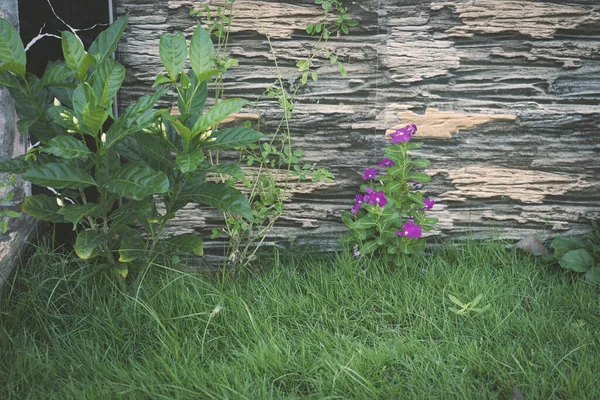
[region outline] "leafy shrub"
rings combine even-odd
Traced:
[[[70,222],[78,232],[75,244],[76,254],[83,259],[99,258],[99,264],[126,277],[131,266],[144,265],[156,254],[183,252],[199,255],[203,253],[202,239],[192,234],[163,238],[163,231],[168,221],[188,203],[206,204],[249,220],[253,218],[251,207],[245,195],[230,185],[210,179],[213,175],[239,177],[243,174],[239,166],[232,164],[211,165],[206,156],[209,151],[245,146],[259,140],[263,134],[248,127],[218,128],[218,124],[233,113],[238,112],[247,102],[242,99],[224,99],[206,110],[207,82],[214,76],[222,73],[229,66],[216,62],[213,44],[207,32],[198,24],[188,45],[183,32],[161,36],[158,54],[168,74],[158,76],[153,86],[157,88],[154,94],[141,97],[117,118],[112,111],[113,100],[125,77],[125,68],[111,57],[127,25],[127,15],[116,21],[96,39],[86,52],[80,39],[70,31],[62,32],[62,45],[65,61],[50,63],[41,79],[26,72],[26,54],[17,32],[7,21],[0,19],[0,86],[6,87],[14,99],[19,117],[18,130],[34,135],[40,141],[26,154],[0,164],[0,172],[17,173],[35,185],[52,188],[57,197],[38,195],[26,197],[22,206],[23,211],[43,220],[55,223]],[[154,109],[154,105],[169,89],[177,93],[178,115],[171,115],[170,109]],[[191,70],[184,71],[189,54]]]
[[[585,235],[581,238],[575,237],[557,237],[552,240],[550,247],[554,249],[554,256],[558,261],[561,267],[580,273],[585,273],[586,279],[595,282],[600,282],[600,227],[597,222],[592,221],[593,230]]]
[[[361,193],[355,196],[355,204],[351,211],[344,212],[342,217],[344,222],[351,230],[346,237],[347,241],[358,243],[357,255],[378,254],[388,258],[392,261],[398,263],[402,255],[415,253],[425,250],[425,240],[421,238],[423,231],[431,230],[432,225],[436,223],[438,219],[426,216],[426,212],[434,206],[435,201],[427,197],[420,191],[423,183],[431,181],[431,177],[425,173],[413,171],[414,168],[423,168],[430,165],[429,160],[421,158],[410,158],[409,150],[421,148],[423,143],[410,141],[418,128],[414,125],[408,125],[391,133],[392,144],[385,149],[385,156],[378,165],[382,169],[368,168],[363,172],[362,179],[370,182],[360,186]]]

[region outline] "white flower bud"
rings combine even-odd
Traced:
[[[70,116],[66,113],[62,112],[63,113],[58,114],[65,119],[69,119],[72,117]]]
[[[162,132],[166,132],[166,127],[164,123],[161,123],[161,128]]]
[[[74,116],[73,115],[72,120],[73,124],[77,126],[79,124],[79,120]]]
[[[102,134],[100,139],[102,143],[106,143],[107,137],[106,138],[106,133],[102,133]]]
[[[60,101],[56,98],[54,98],[53,102],[54,106],[61,106],[61,105]]]
[[[59,207],[60,205],[60,207],[64,206],[64,204],[62,200],[60,200],[62,199],[58,197],[57,196],[56,201]]]
[[[67,129],[67,132],[73,134],[78,133],[76,132],[78,131],[74,130],[69,129],[68,131]]]

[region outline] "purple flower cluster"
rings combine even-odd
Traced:
[[[383,158],[379,164],[377,165],[380,167],[392,167],[396,164],[390,159],[388,158]]]
[[[419,239],[422,235],[422,227],[418,225],[416,225],[412,220],[402,225],[402,230],[397,231],[396,234],[400,236],[404,236],[408,238]]]
[[[374,179],[376,176],[378,172],[375,168],[369,168],[363,171],[362,179],[364,180],[367,180]]]
[[[409,124],[402,128],[396,130],[395,132],[391,133],[392,142],[394,143],[407,142],[411,139],[412,135],[417,132],[417,128],[415,124]]]
[[[355,197],[355,204],[351,210],[351,215],[356,215],[362,206],[362,204],[378,205],[380,207],[384,207],[387,203],[387,199],[383,191],[375,192],[371,187],[366,189],[367,194],[364,195],[358,194]]]

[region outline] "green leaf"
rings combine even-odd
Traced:
[[[22,69],[18,74],[23,77],[25,77],[26,62],[26,56],[24,48],[18,32],[14,26],[4,19],[0,18],[0,60],[4,63],[16,63],[22,65]]]
[[[371,228],[376,226],[375,218],[371,215],[367,215],[365,216],[360,218],[352,223],[349,227],[352,229],[357,230],[362,230]]]
[[[415,167],[425,168],[429,166],[430,165],[430,161],[426,159],[420,158],[418,159],[414,159],[410,160],[410,164]]]
[[[24,159],[24,155],[22,155],[17,157],[0,162],[0,173],[20,174],[25,172],[32,166]]]
[[[146,244],[138,231],[134,229],[125,228],[118,231],[121,242],[118,252],[119,252],[119,262],[130,262],[141,257],[143,257],[146,249]]]
[[[209,35],[203,27],[198,23],[191,40],[190,45],[190,64],[199,82],[201,82],[207,78],[202,79],[202,74],[213,70],[215,55],[214,47]]]
[[[86,104],[83,110],[82,115],[82,119],[86,126],[95,134],[100,132],[104,124],[108,117],[108,113],[104,107],[100,106],[91,107],[90,104]]]
[[[76,253],[81,259],[86,260],[94,257],[98,255],[101,251],[100,247],[106,243],[106,240],[104,236],[98,232],[94,230],[86,230],[79,232],[76,239],[74,249]]]
[[[237,214],[251,221],[253,218],[252,210],[245,195],[238,190],[223,183],[203,182],[204,183],[186,185],[178,197],[178,200],[186,204],[189,202],[204,204],[220,209],[222,211]]]
[[[95,71],[92,86],[96,94],[99,103],[107,108],[120,88],[125,76],[126,71],[124,67],[116,61],[112,59],[107,59],[106,61],[98,65]]]
[[[16,211],[12,210],[7,210],[3,212],[5,213],[5,215],[12,218],[18,218],[20,215],[20,213]]]
[[[586,273],[585,278],[590,281],[593,282],[600,282],[600,267],[596,267],[589,269]]]
[[[78,73],[80,65],[82,62],[86,54],[82,43],[77,36],[72,33],[68,31],[62,31],[62,46],[64,58],[67,66],[76,73]]]
[[[173,82],[183,70],[187,57],[187,45],[185,37],[182,32],[178,32],[174,35],[167,35],[165,34],[161,35],[159,45],[159,55],[162,62],[170,76]]]
[[[582,239],[575,237],[557,237],[552,240],[550,247],[554,249],[554,253],[555,257],[559,258],[565,253],[570,250],[580,249],[585,247],[585,243]]]
[[[36,185],[44,187],[51,187],[57,189],[77,189],[97,185],[92,177],[81,169],[76,167],[61,163],[49,163],[42,165],[37,165],[26,172],[23,176],[24,179]]]
[[[230,99],[219,102],[209,109],[206,113],[202,115],[194,125],[192,129],[193,136],[214,126],[232,114],[237,112],[249,102],[247,100],[235,98],[237,99]]]
[[[379,245],[376,240],[372,240],[366,242],[361,245],[360,250],[360,254],[363,255],[367,255],[372,253],[378,249]]]
[[[5,235],[8,230],[8,221],[6,219],[2,219],[4,220],[0,221],[0,232]]]
[[[418,182],[425,183],[429,182],[432,180],[431,176],[426,174],[417,172],[412,172],[412,171],[407,174],[407,179],[410,180],[414,180]]]
[[[54,138],[49,141],[48,146],[43,149],[44,151],[56,156],[59,157],[70,160],[71,159],[78,158],[85,159],[91,154],[86,145],[80,141],[71,136],[66,136],[62,135]]]
[[[594,266],[594,260],[592,256],[584,249],[578,249],[576,250],[570,250],[564,253],[561,258],[559,262],[562,267],[568,269],[578,272],[586,272]]]
[[[174,120],[170,121],[180,135],[183,140],[186,144],[189,143],[192,138],[192,134],[190,130],[183,124],[179,121],[174,119]]]
[[[207,85],[206,81],[199,83],[198,80],[193,71],[190,71],[185,75],[189,77],[190,83],[189,89],[183,90],[179,93],[178,102],[178,107],[182,115],[190,115],[201,114],[202,110],[203,110],[208,93]]]
[[[224,164],[212,165],[208,163],[203,163],[199,168],[200,171],[209,172],[214,174],[225,175],[229,175],[235,178],[239,179],[243,179],[244,173],[242,169],[238,165],[232,164]]]
[[[74,230],[81,219],[87,216],[100,216],[99,211],[99,205],[95,203],[88,203],[83,205],[75,204],[71,204],[65,203],[65,205],[59,208],[58,213],[64,217],[64,220],[73,224],[73,228]]]
[[[116,174],[109,177],[108,181],[105,185],[106,189],[114,193],[137,200],[141,200],[150,195],[165,193],[169,190],[169,181],[166,175],[162,172],[158,172],[153,170],[147,166],[142,164],[130,162],[118,169]]]
[[[203,244],[202,239],[198,236],[194,234],[183,234],[168,238],[162,242],[167,249],[167,251],[179,253],[195,254],[195,255],[203,256]]]
[[[158,75],[155,80],[152,86],[152,88],[153,88],[162,84],[171,83],[171,80],[167,77],[163,75]]]
[[[57,203],[56,198],[43,195],[27,196],[22,205],[22,211],[41,220],[56,223],[61,223],[65,222],[63,215],[59,214],[60,207]]]
[[[461,301],[459,299],[452,295],[448,295],[449,299],[455,304],[462,308],[466,308],[466,305]]]
[[[53,63],[54,64],[49,63],[39,83],[41,87],[45,87],[53,85],[66,85],[65,80],[72,77],[75,72],[68,68],[65,63],[61,62]],[[71,85],[70,82],[68,85]]]
[[[78,79],[83,82],[85,79],[89,70],[96,62],[96,60],[94,56],[89,54],[86,54],[83,58],[80,63],[77,71],[75,75],[77,79]]]
[[[142,202],[134,201],[130,200],[111,214],[109,218],[111,229],[117,229],[130,224],[143,217],[150,212],[150,202]]]
[[[195,171],[204,159],[204,153],[201,149],[197,149],[190,152],[182,153],[177,154],[176,161],[177,165],[181,171],[181,172],[186,173]]]
[[[172,175],[172,171],[175,166],[170,153],[164,143],[162,138],[156,135],[143,132],[138,132],[131,136],[125,138],[117,147],[120,154],[130,161],[142,162],[154,170],[164,172],[168,176]]]
[[[152,109],[157,100],[167,92],[168,88],[162,88],[153,95],[148,95],[140,97],[134,104],[128,107],[120,118],[115,121],[106,133],[107,135],[107,142],[104,144],[107,149],[113,146],[125,137],[150,126],[156,119],[155,117],[156,111]]]
[[[89,48],[89,53],[95,56],[99,65],[116,51],[118,43],[127,26],[128,14],[126,14],[115,21],[105,30],[99,34]]]
[[[233,148],[246,146],[252,143],[256,142],[262,138],[263,134],[253,129],[242,127],[233,127],[213,132],[210,138],[214,138],[216,140],[212,142],[204,142],[200,145],[205,149],[233,149]]]
[[[18,63],[14,62],[6,62],[0,64],[0,71],[9,71],[14,73],[22,77],[26,76],[26,66],[23,64]]]
[[[0,70],[0,85],[9,89],[13,89],[26,95],[27,92],[25,87],[21,83],[15,76],[7,71]]]

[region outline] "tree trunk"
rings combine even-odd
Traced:
[[[18,218],[10,219],[7,234],[0,234],[0,288],[18,261],[19,253],[30,237],[36,226],[33,217],[22,215]],[[17,117],[14,107],[14,103],[6,88],[0,88],[0,162],[25,153],[27,145],[26,138],[18,132],[16,127]],[[19,179],[13,185],[0,189],[0,198],[5,198],[8,193],[14,193],[13,200],[3,202],[0,206],[4,209],[17,209],[15,205],[23,200],[25,196],[29,195],[31,189],[30,184]],[[5,19],[18,28],[19,24],[18,15],[17,0],[0,0],[0,17]],[[7,174],[0,174],[0,180],[5,183],[8,179]]]

